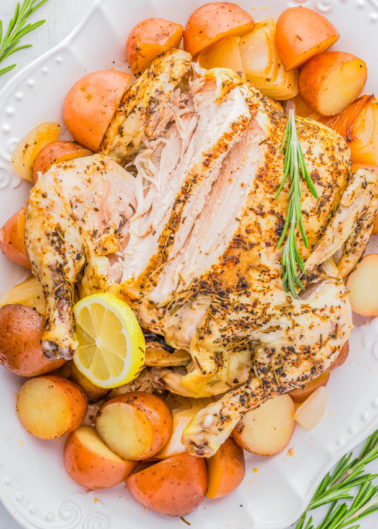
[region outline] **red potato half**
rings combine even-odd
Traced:
[[[313,57],[303,65],[300,71],[298,82],[299,84],[299,92],[306,104],[315,111],[322,115],[327,116],[335,115],[346,109],[351,103],[357,99],[366,82],[367,76],[367,68],[365,62],[351,54],[342,52],[327,52]]]
[[[294,402],[289,395],[283,395],[271,399],[267,401],[258,408],[250,411],[241,419],[232,432],[232,436],[237,444],[246,450],[252,453],[263,456],[271,456],[281,452],[289,443],[294,432],[295,426],[295,407]]]
[[[292,398],[294,402],[304,402],[317,388],[322,386],[326,386],[329,380],[331,372],[327,371],[318,377],[305,384],[304,388],[297,389],[290,393],[290,397]]]
[[[88,426],[80,426],[78,429],[71,433],[66,442],[64,450],[64,461],[67,472],[73,480],[82,486],[92,490],[110,488],[119,484],[127,478],[135,469],[138,463],[133,461],[125,461],[109,450],[99,437],[94,427]]]
[[[126,58],[134,75],[139,76],[147,69],[155,58],[162,53],[172,48],[178,48],[182,39],[183,33],[183,27],[179,24],[164,19],[152,17],[144,20],[138,23],[132,30],[129,35],[126,46]]]
[[[255,25],[253,18],[245,11],[236,4],[225,2],[213,2],[204,5],[195,10],[189,18],[184,31],[184,49],[194,57],[205,48],[225,37],[235,36],[240,37],[245,35],[253,30]]]
[[[245,467],[244,454],[243,450],[232,438],[228,438],[220,447],[216,454],[207,460],[208,468],[208,484],[207,497],[213,499],[222,497],[230,493],[238,487],[244,479],[245,473]]]
[[[283,63],[286,70],[289,71],[297,68],[302,65],[312,57],[322,53],[330,47],[338,40],[340,35],[336,29],[325,17],[313,10],[303,7],[295,7],[286,10],[278,17],[275,40],[276,46],[279,56]]]
[[[118,108],[121,100],[128,86],[131,79],[131,75],[123,72],[112,70],[104,70],[91,73],[85,76],[74,85],[66,96],[63,106],[63,118],[70,133],[78,143],[95,152],[99,149],[101,141],[115,112]]]
[[[338,356],[329,369],[331,371],[343,365],[348,357],[350,348],[349,347],[349,339],[343,346]]]
[[[53,375],[46,375],[28,380],[22,387],[17,400],[17,410],[19,418],[21,422],[28,432],[36,437],[46,440],[56,439],[70,433],[78,428],[85,418],[88,407],[87,399],[83,391],[75,384],[61,377]]]
[[[136,391],[121,395],[110,400],[102,407],[96,419],[96,428],[104,443],[115,453],[124,459],[131,460],[139,460],[151,458],[161,450],[168,441],[172,432],[172,416],[170,410],[162,400],[150,393]]]
[[[66,363],[62,359],[51,361],[47,360],[42,352],[41,341],[45,327],[46,318],[32,308],[18,304],[4,305],[0,310],[0,363],[4,365],[9,371],[17,375],[25,377],[33,377],[46,374],[56,369]]]
[[[353,311],[363,316],[374,316],[378,315],[378,254],[371,254],[366,256],[360,261],[355,269],[349,276],[347,280],[346,286],[349,293],[349,298]]]
[[[0,248],[6,257],[10,260],[26,268],[31,269],[31,263],[29,258],[25,241],[25,207],[12,216],[8,220],[0,230]]]
[[[50,168],[54,164],[72,160],[83,157],[89,156],[94,154],[89,150],[76,143],[67,141],[58,141],[49,144],[41,150],[36,159],[33,166],[33,180],[35,184],[38,179],[38,173],[45,174]]]
[[[135,499],[144,506],[156,512],[170,516],[184,516],[194,511],[205,498],[207,487],[207,469],[205,459],[193,457],[188,452],[164,460],[130,476],[126,481],[127,488]]]

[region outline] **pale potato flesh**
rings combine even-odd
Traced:
[[[236,427],[236,431],[233,435],[236,442],[246,450],[252,453],[263,456],[272,456],[282,451],[289,443],[295,428],[295,406],[293,400],[287,395],[283,395],[274,398],[267,401],[258,408],[247,413]]]
[[[63,392],[53,383],[47,379],[43,378],[36,378],[28,381],[22,388],[17,403],[17,409],[19,417],[22,423],[29,432],[35,436],[44,439],[53,439],[61,436],[65,434],[70,426],[72,418],[72,414],[69,403]]]
[[[145,415],[134,407],[127,404],[118,402],[109,405],[103,408],[96,420],[96,428],[98,433],[109,449],[124,459],[133,460],[138,460],[148,456],[151,450],[153,439],[153,434],[151,426]]]
[[[122,459],[108,448],[100,438],[96,431],[93,427],[84,425],[80,427],[76,430],[75,434],[81,443],[90,450],[102,457],[110,461],[121,463],[125,461]]]

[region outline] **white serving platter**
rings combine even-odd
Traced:
[[[273,458],[262,458],[247,454],[247,476],[239,489],[222,500],[206,501],[186,519],[197,529],[284,529],[299,517],[324,474],[344,453],[355,446],[378,427],[378,320],[355,318],[355,327],[350,341],[351,353],[347,363],[333,373],[328,388],[329,403],[326,416],[320,425],[310,433],[298,427],[287,450]],[[132,27],[143,18],[154,16],[170,19],[184,24],[191,12],[202,4],[202,0],[98,0],[80,25],[66,40],[13,77],[0,93],[0,225],[25,204],[31,186],[15,174],[10,164],[11,152],[24,134],[42,121],[62,121],[61,106],[68,89],[85,73],[111,67],[127,71],[124,49],[127,36]],[[89,492],[72,481],[65,472],[63,462],[64,438],[54,442],[45,442],[28,435],[17,419],[15,404],[22,380],[0,367],[0,499],[23,527],[30,529],[164,529],[187,526],[179,519],[171,519],[144,509],[130,496],[123,485],[107,491]],[[376,59],[378,46],[378,0],[308,0],[304,2],[281,0],[242,0],[237,3],[251,14],[257,21],[272,15],[276,18],[286,7],[302,5],[316,9],[330,19],[342,34],[334,49],[350,52],[364,59],[368,66],[369,78],[364,92],[371,93],[378,89],[378,68]],[[25,269],[11,264],[0,254],[0,295],[27,276]],[[369,243],[369,252],[378,252],[378,238]],[[63,3],[58,3],[55,9],[64,9]],[[63,138],[70,137],[63,130]]]

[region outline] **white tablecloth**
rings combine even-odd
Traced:
[[[34,33],[30,34],[24,39],[23,43],[32,43],[33,47],[22,51],[10,57],[6,62],[2,63],[0,67],[12,64],[16,62],[18,67],[5,76],[0,77],[0,90],[10,77],[15,73],[45,52],[53,47],[66,37],[82,18],[93,2],[93,0],[49,0],[41,9],[40,11],[34,14],[34,20],[38,20],[42,18],[46,19],[46,23]],[[0,0],[0,20],[2,20],[5,27],[14,12],[16,4],[16,0]],[[18,523],[13,520],[12,516],[8,513],[0,502],[0,529],[21,529]],[[377,529],[378,525],[378,513],[366,518],[361,521],[361,529]],[[370,471],[373,473],[378,473],[378,460],[370,465]]]

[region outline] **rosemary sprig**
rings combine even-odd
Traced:
[[[38,28],[46,22],[43,20],[25,25],[29,17],[48,0],[41,0],[37,5],[35,0],[24,0],[21,7],[19,2],[17,4],[14,16],[9,23],[7,30],[3,38],[3,25],[1,20],[0,23],[0,63],[4,61],[7,57],[20,50],[33,46],[29,44],[19,46],[20,41],[24,36]],[[16,63],[11,65],[0,70],[0,76],[4,75],[16,67]]]
[[[310,191],[315,198],[319,198],[307,168],[298,135],[296,126],[294,110],[290,110],[288,120],[280,153],[286,148],[284,162],[284,176],[275,198],[277,200],[289,175],[291,182],[291,188],[289,194],[290,202],[284,228],[277,246],[278,250],[283,243],[288,230],[287,239],[283,249],[281,257],[284,287],[286,292],[290,291],[294,298],[297,296],[296,285],[304,290],[304,287],[298,276],[297,265],[304,274],[306,272],[303,261],[299,253],[296,242],[296,232],[298,224],[300,229],[301,237],[307,249],[308,242],[303,223],[301,208],[301,198],[302,194],[300,186],[300,179],[301,175],[305,180]]]
[[[315,509],[322,505],[331,504],[326,516],[317,529],[341,529],[345,527],[352,529],[358,529],[359,525],[353,525],[360,519],[378,510],[378,487],[373,485],[372,481],[378,476],[363,472],[365,465],[378,458],[378,430],[369,437],[359,458],[352,460],[352,453],[343,457],[338,464],[332,475],[328,473],[318,487],[310,503],[297,524],[296,529],[315,529],[312,516],[306,521],[307,512]],[[339,501],[348,499],[354,499],[350,505]],[[353,496],[352,491],[355,487],[359,487],[357,494]]]

